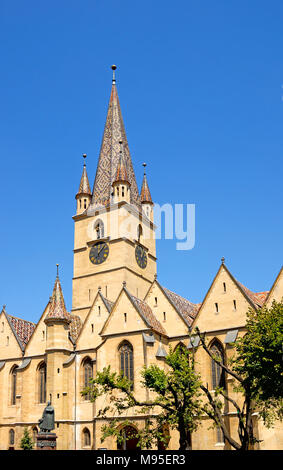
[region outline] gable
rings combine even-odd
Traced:
[[[101,332],[102,336],[107,335],[120,334],[124,334],[136,331],[142,331],[150,328],[143,319],[137,309],[133,304],[130,299],[125,290],[123,289],[119,295],[117,300],[109,317]],[[125,313],[126,315],[126,322],[125,319]]]
[[[153,313],[157,319],[161,324],[166,331],[168,336],[181,336],[188,333],[188,326],[184,320],[181,316],[176,310],[158,283],[154,282],[148,292],[145,298],[146,303],[151,307]]]
[[[1,360],[16,357],[22,357],[22,350],[19,343],[16,338],[15,334],[3,310],[0,315],[0,356]]]
[[[266,306],[269,307],[271,306],[273,300],[277,301],[278,302],[282,301],[283,297],[283,267],[282,267],[271,289],[266,301]]]
[[[79,337],[77,341],[76,349],[80,350],[83,349],[90,349],[98,347],[102,340],[100,333],[105,323],[109,316],[110,303],[107,310],[105,303],[109,303],[108,299],[104,299],[98,294],[95,299],[91,308],[86,318],[81,331]]]
[[[243,293],[236,280],[232,277],[227,268],[222,264],[207,294],[196,318],[193,324],[193,330],[196,326],[202,331],[210,331],[236,327],[243,326],[246,324],[246,313],[251,306],[252,308],[252,301],[248,299],[248,296]]]
[[[42,355],[45,354],[46,348],[47,327],[44,320],[47,315],[49,311],[49,301],[43,312],[30,339],[25,351],[25,355],[28,356]]]

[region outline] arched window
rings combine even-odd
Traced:
[[[143,232],[141,224],[139,224],[137,229],[137,233],[138,241],[140,241],[142,236],[143,236]]]
[[[36,443],[37,439],[38,430],[36,426],[32,428],[33,442]]]
[[[84,428],[82,436],[82,446],[85,447],[90,447],[91,443],[91,439],[90,432],[87,428]]]
[[[14,405],[16,404],[16,398],[17,380],[17,370],[18,366],[14,366],[11,371],[11,404]]]
[[[126,377],[133,382],[134,381],[133,362],[133,349],[131,344],[125,341],[126,342],[123,342],[119,348],[120,362],[120,372]]]
[[[225,388],[225,375],[224,371],[220,365],[216,363],[214,359],[211,359],[211,370],[212,388],[214,391],[217,387],[221,387]],[[218,341],[215,341],[210,348],[210,351],[213,356],[217,358],[220,362],[224,363],[224,353],[223,349],[221,345]]]
[[[93,369],[92,362],[90,358],[86,358],[83,363],[83,388],[85,388],[89,386],[90,384],[89,382],[93,375]],[[86,395],[84,395],[84,399],[86,400],[90,400],[90,395],[89,393]]]
[[[39,403],[45,403],[46,401],[46,363],[44,362],[40,364],[38,368],[38,395]]]
[[[9,444],[10,446],[14,446],[15,442],[15,431],[12,429],[10,429],[9,432]]]
[[[96,237],[97,239],[104,238],[104,224],[102,220],[100,219],[98,219],[95,223],[94,228],[96,235]]]
[[[184,343],[183,342],[179,342],[174,349],[174,353],[177,349],[178,348],[180,348],[180,350],[185,350],[186,352],[186,347]]]

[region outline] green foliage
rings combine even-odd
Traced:
[[[24,428],[24,433],[22,438],[21,441],[20,445],[21,449],[26,450],[32,450],[33,448],[33,441],[31,436],[30,435],[27,427]]]
[[[111,371],[109,366],[98,372],[95,378],[91,380],[90,386],[81,393],[84,395],[89,393],[92,401],[101,395],[108,394],[109,398],[109,404],[99,411],[99,415],[105,417],[112,413],[123,415],[124,411],[130,408],[138,408],[140,413],[147,415],[145,428],[137,430],[138,445],[142,448],[150,448],[156,445],[158,441],[163,442],[166,447],[168,443],[168,426],[180,432],[180,448],[188,448],[189,442],[189,433],[195,431],[200,421],[202,410],[201,405],[200,376],[194,371],[193,356],[187,349],[179,347],[174,351],[170,348],[169,353],[165,360],[165,367],[161,368],[156,365],[144,367],[141,373],[141,384],[153,399],[144,401],[137,400],[132,389],[132,383],[124,376]],[[120,431],[118,417],[103,427],[103,440],[110,435],[115,435],[118,440],[124,439]],[[123,419],[123,426],[128,423]],[[150,413],[154,417],[149,417]]]
[[[244,379],[243,386],[249,388],[252,399],[257,403],[258,409],[263,418],[266,425],[270,426],[276,418],[282,418],[283,410],[282,404],[283,388],[283,303],[274,301],[269,309],[265,306],[256,311],[250,310],[247,314],[247,334],[235,343],[237,354],[233,362],[233,369]]]

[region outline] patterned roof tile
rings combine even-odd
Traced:
[[[110,99],[99,158],[93,190],[93,193],[91,206],[109,206],[112,192],[112,184],[115,178],[119,162],[120,152],[120,145],[119,143],[122,139],[124,150],[124,161],[127,172],[128,181],[131,185],[131,189],[130,202],[140,208],[140,197],[136,181],[126,135],[115,81],[113,81]],[[90,211],[92,210],[90,206]]]
[[[24,350],[29,341],[30,338],[36,326],[37,325],[32,322],[28,321],[6,314],[7,319],[15,334],[17,339],[18,340],[20,344],[22,349]]]
[[[58,276],[57,275],[55,282],[55,284],[53,289],[53,293],[51,298],[49,307],[49,311],[45,318],[45,322],[51,319],[59,320],[58,319],[64,320],[69,323],[72,321],[71,316],[66,310],[65,303],[62,290],[60,281]]]
[[[144,301],[136,297],[129,293],[128,289],[127,292],[131,299],[143,318],[144,318],[147,324],[154,330],[159,333],[163,335],[167,335],[166,331],[154,315],[151,309],[148,304]]]
[[[195,304],[175,293],[164,287],[162,287],[162,288],[169,299],[176,309],[182,316],[190,327],[201,305],[199,302],[199,304]]]

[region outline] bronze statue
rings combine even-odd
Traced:
[[[49,432],[51,432],[55,427],[55,414],[53,406],[51,405],[51,401],[48,401],[47,405],[44,410],[43,413],[42,417],[39,421],[39,423],[40,433]]]

